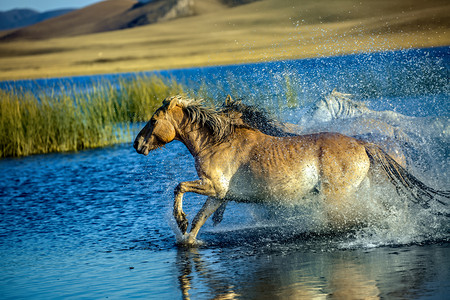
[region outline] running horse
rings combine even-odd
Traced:
[[[175,96],[165,99],[149,121],[136,137],[134,147],[138,153],[146,155],[151,151],[157,149],[174,140],[182,141],[194,158],[199,180],[182,182],[175,188],[173,214],[180,230],[184,236],[184,244],[194,245],[200,228],[217,209],[228,201],[268,204],[297,203],[311,193],[319,193],[324,202],[325,213],[330,226],[337,228],[345,228],[358,223],[359,212],[355,211],[356,204],[353,196],[365,180],[370,180],[373,171],[381,172],[398,190],[408,194],[412,200],[426,207],[429,201],[437,196],[449,198],[450,192],[436,190],[422,183],[376,145],[337,133],[324,132],[304,135],[279,137],[266,134],[244,122],[238,115],[206,107],[202,101]],[[182,207],[183,194],[190,192],[208,196],[207,200],[193,220],[190,231],[187,235],[188,221]]]

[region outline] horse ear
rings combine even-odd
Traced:
[[[167,110],[169,110],[176,106],[177,102],[178,102],[178,98],[176,97],[172,97],[164,99],[163,104],[165,106],[167,106]]]
[[[225,105],[231,105],[233,102],[233,100],[231,96],[229,95],[227,95],[227,97],[225,101]]]
[[[175,98],[171,100],[169,104],[168,109],[169,110],[176,106],[177,103],[177,101],[178,103],[177,98]]]

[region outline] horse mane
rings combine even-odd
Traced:
[[[231,115],[224,114],[214,107],[210,107],[206,105],[204,100],[202,99],[185,98],[181,96],[174,96],[165,100],[166,104],[174,100],[185,112],[187,117],[191,122],[207,128],[209,129],[215,142],[221,142],[234,132],[239,122]]]
[[[256,106],[247,105],[243,103],[240,99],[234,101],[229,95],[220,110],[221,113],[229,115],[236,114],[240,115],[240,117],[243,123],[250,127],[258,130],[268,135],[280,137],[285,136],[293,136],[294,134],[288,132],[284,125],[280,122],[272,118],[262,109]]]
[[[178,95],[168,98],[163,102],[167,105],[173,100],[185,111],[187,118],[192,122],[209,129],[215,142],[220,142],[224,140],[230,135],[235,132],[235,128],[248,128],[258,130],[268,135],[281,137],[282,136],[292,136],[296,134],[289,133],[283,124],[268,116],[265,111],[257,107],[244,104],[239,100],[232,100],[229,95],[224,104],[218,109],[212,106],[206,106],[204,99],[200,99],[186,98]]]

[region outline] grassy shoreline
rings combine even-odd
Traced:
[[[219,85],[203,82],[194,90],[171,79],[154,75],[149,77],[140,76],[129,79],[120,78],[118,84],[112,84],[107,80],[94,83],[87,88],[82,86],[79,91],[69,86],[61,86],[49,90],[45,85],[32,92],[15,89],[8,91],[0,90],[0,158],[11,157],[20,157],[37,154],[75,151],[103,147],[132,141],[136,130],[136,125],[149,120],[156,109],[160,106],[163,99],[174,94],[181,94],[204,99],[211,105],[220,105],[221,98],[217,98],[218,94],[223,95],[228,93]],[[267,103],[269,111],[275,112],[285,106],[292,107],[298,105],[298,99],[291,77],[285,76],[280,83],[285,91],[281,100],[279,96]],[[259,100],[264,99],[268,93],[264,86],[249,93],[250,88],[245,82],[230,76],[228,80],[237,86],[229,92],[235,97],[242,94],[247,94],[246,100],[254,104]]]
[[[51,94],[40,91],[33,93],[15,90],[8,92],[0,90],[0,158],[7,157],[18,157],[36,154],[73,151],[107,146],[132,140],[130,129],[133,123],[147,121],[151,115],[164,98],[172,94],[183,92],[183,87],[175,82],[154,76],[152,77],[142,77],[120,82],[117,88],[108,83],[100,83],[87,92],[72,91],[62,87],[58,90],[53,90]]]

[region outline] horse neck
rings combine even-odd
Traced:
[[[200,155],[200,153],[214,145],[212,135],[207,128],[198,125],[187,120],[185,120],[177,127],[177,134],[176,139],[182,142],[188,149],[193,156],[196,157]]]

